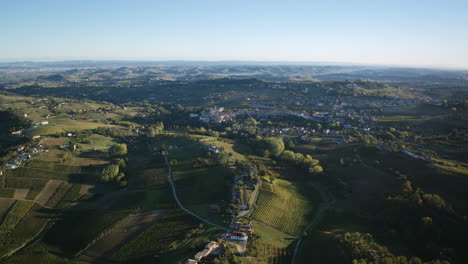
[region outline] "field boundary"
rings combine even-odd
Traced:
[[[227,232],[228,230],[227,228],[223,227],[212,222],[199,216],[191,211],[184,207],[180,201],[177,195],[176,189],[173,180],[172,172],[172,168],[168,160],[167,156],[164,156],[165,162],[168,168],[168,176],[172,191],[174,199],[176,200],[176,202],[181,209],[187,213],[204,222],[208,224],[223,230]]]

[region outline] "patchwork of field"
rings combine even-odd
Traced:
[[[289,182],[282,180],[275,180],[275,184],[263,183],[258,197],[257,204],[252,215],[253,218],[258,221],[280,230],[288,234],[295,236],[299,236],[306,226],[315,206],[316,206],[313,202],[306,200],[304,196],[299,194],[295,187]]]
[[[56,180],[49,180],[44,187],[41,192],[36,199],[36,201],[40,204],[45,205],[56,191],[58,188],[62,183],[62,181]]]
[[[88,262],[94,262],[103,259],[108,258],[127,242],[128,242],[154,223],[161,215],[164,212],[160,210],[158,211],[153,211],[141,213],[137,213],[129,216],[122,221],[106,235],[94,243],[78,256],[79,259]]]
[[[192,217],[179,210],[170,210],[151,226],[135,238],[118,250],[112,257],[112,261],[127,263],[182,263],[188,258],[192,258],[194,254],[194,248],[202,247],[209,241],[214,239],[219,236],[219,230],[207,229]]]

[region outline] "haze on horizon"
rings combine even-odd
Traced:
[[[345,63],[400,65],[414,66],[468,68],[468,1],[457,0],[439,1],[367,1],[361,0],[339,1],[258,1],[206,1],[152,1],[148,0],[126,1],[96,1],[20,0],[16,1],[5,1],[0,4],[0,33],[2,37],[0,44],[0,61],[18,61],[27,60],[40,61],[80,59],[107,60],[158,60],[247,61],[334,62]]]

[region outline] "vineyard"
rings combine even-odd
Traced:
[[[253,256],[258,260],[263,261],[267,263],[278,264],[282,264],[291,263],[291,257],[292,253],[290,249],[282,247],[277,247],[264,242],[260,239],[253,237],[248,249],[248,255]]]
[[[274,189],[265,184],[265,188],[261,189],[257,202],[256,208],[252,216],[254,219],[278,229],[290,235],[299,236],[306,226],[310,215],[312,211],[312,206],[311,202],[298,198],[298,195],[287,188],[283,188],[279,186],[274,186]]]

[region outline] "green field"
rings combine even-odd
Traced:
[[[280,180],[275,180],[275,184],[263,183],[260,192],[255,209],[252,215],[253,218],[261,222],[278,229],[288,234],[298,237],[305,228],[313,210],[316,205],[312,201],[306,200],[304,196],[300,194],[294,185],[288,181]]]
[[[25,167],[21,167],[10,172],[9,173],[8,177],[23,178],[32,178],[36,179],[39,178],[48,179],[67,180],[65,181],[71,180],[72,176],[68,172],[64,171],[56,170],[58,171],[52,170],[47,170],[36,168]]]
[[[15,189],[12,189],[0,188],[0,197],[11,198],[13,198],[15,193]]]
[[[72,184],[65,182],[63,182],[57,189],[47,202],[46,205],[50,207],[57,207],[61,201],[68,192],[69,190],[72,186]]]
[[[59,116],[47,119],[50,124],[44,125],[32,126],[28,129],[23,132],[29,136],[39,135],[43,136],[44,135],[55,135],[66,132],[72,132],[81,131],[87,129],[94,129],[98,127],[108,127],[112,125],[107,125],[100,123],[81,120],[72,120],[68,118],[68,114],[64,116]]]
[[[71,212],[64,214],[60,220],[48,231],[44,239],[44,243],[66,254],[74,254],[85,247],[107,229],[113,226],[132,212],[126,210],[124,211],[89,212],[84,211],[80,212]]]
[[[260,263],[283,264],[291,264],[292,250],[293,249],[285,247],[280,247],[273,245],[270,243],[266,243],[262,236],[261,239],[254,236],[249,243],[249,247],[247,253],[249,257],[243,258],[241,263],[245,263],[249,264],[257,263],[262,262]],[[254,259],[251,258],[254,257]]]
[[[40,232],[45,226],[52,217],[52,214],[47,210],[36,204],[32,207],[33,203],[28,202],[28,204],[22,206],[24,211],[28,210],[27,214],[16,224],[14,229],[12,229],[11,233],[4,242],[0,249],[0,256],[5,254],[12,250],[13,250],[22,246],[36,236],[40,234]],[[19,215],[15,216],[19,218]]]
[[[296,237],[287,234],[269,226],[257,221],[253,221],[252,225],[254,229],[254,234],[260,237],[262,241],[263,241],[268,244],[276,247],[283,248],[289,247],[295,240],[296,242]]]
[[[323,263],[351,263],[352,261],[345,251],[341,249],[337,235],[349,232],[362,232],[364,233],[372,231],[368,227],[365,219],[359,218],[351,214],[349,215],[326,215],[319,226],[303,238],[301,248],[298,252],[297,259],[297,263],[307,263],[312,259],[319,259]]]
[[[21,188],[30,189],[30,192],[28,194],[27,199],[33,199],[37,196],[48,181],[48,179],[38,178],[27,178],[11,177],[7,176],[5,179],[5,187],[8,188]]]
[[[8,213],[5,217],[0,225],[0,244],[2,247],[6,240],[10,235],[10,234],[15,228],[18,223],[26,216],[33,205],[33,203],[28,201],[17,201],[11,208]]]
[[[205,244],[220,234],[216,230],[201,228],[199,222],[192,217],[179,210],[174,210],[163,216],[153,225],[134,239],[125,245],[113,255],[112,260],[120,262],[131,263],[168,263],[182,263],[185,259],[193,257],[194,253],[194,249],[203,248]],[[157,259],[153,258],[157,255]]]

